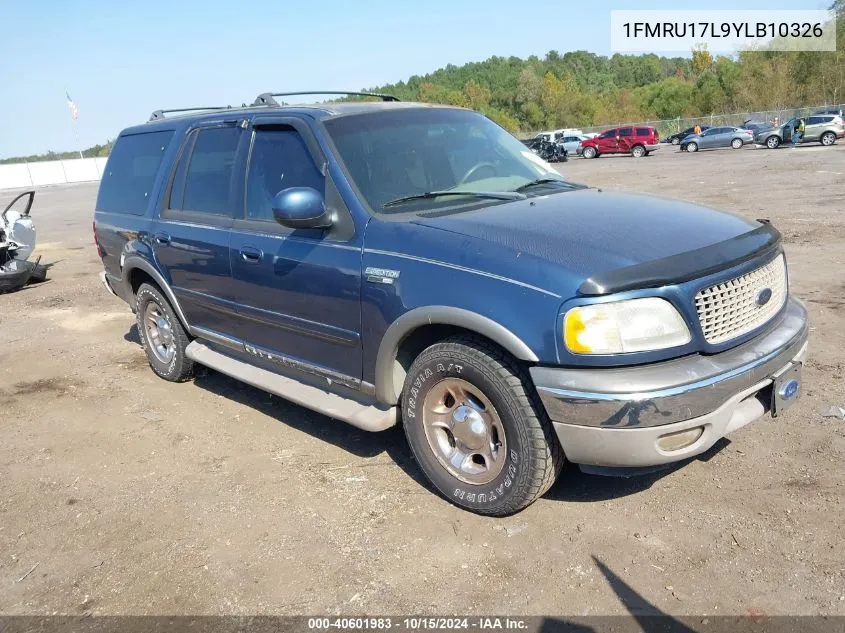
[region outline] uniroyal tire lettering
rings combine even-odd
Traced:
[[[474,493],[468,493],[466,497],[468,502],[470,502],[474,503],[476,499],[476,494]]]
[[[442,363],[438,363],[436,368],[438,372],[445,372],[446,370],[443,364]]]
[[[465,491],[460,489],[456,488],[454,492],[454,496],[460,499],[463,499],[465,495]]]
[[[496,489],[496,490],[500,496],[504,494],[504,484],[500,484]]]

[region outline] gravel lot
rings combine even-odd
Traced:
[[[54,262],[49,281],[0,299],[0,614],[363,614],[625,614],[636,596],[657,610],[674,614],[845,614],[845,554],[843,549],[845,422],[820,415],[829,405],[845,406],[842,350],[845,346],[845,142],[830,148],[724,150],[682,154],[668,147],[647,158],[573,159],[559,167],[573,181],[681,198],[759,218],[769,217],[785,235],[793,292],[807,302],[813,327],[803,398],[783,418],[759,420],[700,458],[663,473],[629,479],[588,476],[570,467],[547,496],[517,516],[491,520],[460,511],[430,492],[410,456],[400,429],[372,436],[209,371],[187,384],[165,383],[149,370],[127,306],[104,291],[95,275],[102,269],[90,236],[96,184],[49,188],[37,192],[34,210],[43,262]]]

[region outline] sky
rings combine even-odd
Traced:
[[[123,128],[142,122],[156,109],[249,103],[260,93],[305,90],[358,90],[422,75],[443,66],[487,59],[491,56],[543,56],[549,51],[585,50],[606,55],[610,53],[610,9],[827,9],[829,0],[733,0],[729,1],[615,0],[608,1],[534,0],[528,3],[499,0],[431,0],[414,4],[400,0],[227,0],[106,0],[0,0],[0,157],[82,149],[114,138]],[[74,126],[67,107],[66,90],[79,107],[79,118]]]

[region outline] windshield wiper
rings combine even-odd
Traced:
[[[387,208],[399,205],[409,201],[436,198],[442,196],[468,196],[478,198],[484,198],[506,200],[522,200],[528,197],[517,191],[494,191],[486,192],[466,191],[442,190],[402,197],[389,201],[383,204],[383,208]]]
[[[571,189],[578,188],[576,185],[557,178],[547,177],[542,177],[525,183],[512,191],[517,192],[521,192],[532,187],[546,184],[557,183]]]

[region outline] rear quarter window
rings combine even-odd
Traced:
[[[103,212],[143,215],[147,209],[154,184],[165,152],[173,137],[173,130],[143,133],[119,137],[111,152],[102,177],[97,200],[96,209]]]
[[[649,136],[651,132],[649,128],[636,128],[636,135],[639,136]]]

